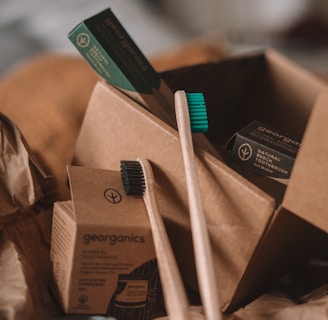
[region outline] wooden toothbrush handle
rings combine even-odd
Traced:
[[[184,91],[177,91],[175,95],[176,115],[184,164],[188,196],[191,225],[197,275],[199,284],[202,302],[207,320],[217,320],[222,318],[219,308],[219,302],[211,248],[209,238],[205,217],[203,210],[202,202],[195,162],[195,158],[191,131],[191,127],[187,100]]]
[[[170,242],[166,230],[162,217],[158,209],[158,206],[154,188],[154,179],[152,169],[148,160],[138,158],[138,160],[143,168],[146,186],[144,195],[144,199],[148,214],[152,232],[154,243],[164,295],[165,303],[170,319],[179,320],[191,320],[190,313],[186,292]]]

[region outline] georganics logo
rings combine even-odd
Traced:
[[[86,33],[79,33],[77,36],[76,41],[77,45],[82,48],[85,48],[89,46],[90,42],[90,36]]]
[[[121,202],[122,198],[121,194],[116,190],[111,188],[109,188],[104,191],[104,196],[106,200],[113,204],[117,204]]]
[[[280,140],[288,144],[291,144],[298,147],[300,146],[300,142],[284,135],[279,132],[269,129],[263,126],[259,126],[256,130],[262,133],[264,133],[270,136],[272,136],[276,139]]]
[[[132,233],[133,234],[127,235],[123,235],[103,234],[85,234],[83,237],[83,243],[87,245],[91,243],[92,242],[106,242],[111,245],[114,245],[118,243],[137,243],[135,244],[144,243],[146,238],[142,235],[136,235]]]
[[[241,145],[240,145],[238,149],[238,156],[242,161],[246,161],[250,159],[252,155],[252,149],[250,145],[251,144],[245,143]]]

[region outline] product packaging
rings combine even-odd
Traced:
[[[50,255],[52,266],[51,287],[66,314],[105,314],[118,319],[137,320],[150,320],[156,317],[165,315],[165,310],[152,235],[144,202],[141,197],[130,197],[125,194],[119,171],[115,171],[69,166],[68,171],[72,196],[72,201],[56,202],[54,207]]]
[[[113,85],[120,90],[149,110],[162,120],[174,126],[173,94],[158,74],[126,31],[111,9],[108,8],[83,21],[79,24],[69,33],[68,37],[86,60],[102,79]]]
[[[286,183],[290,177],[298,150],[300,146],[300,142],[287,134],[265,124],[254,120],[236,133],[233,136],[227,143],[227,149],[231,151],[230,158],[242,165],[259,174],[276,179],[281,182]]]

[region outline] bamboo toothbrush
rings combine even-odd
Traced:
[[[130,161],[122,160],[120,164],[121,170],[121,175],[125,192],[129,195],[138,195],[143,196],[150,222],[159,269],[160,276],[163,289],[166,308],[170,319],[179,320],[188,320],[192,319],[189,308],[187,296],[179,270],[169,240],[162,218],[159,211],[155,191],[155,182],[152,169],[149,160],[138,158],[137,161]]]
[[[202,132],[206,132],[208,128],[208,124],[206,108],[204,97],[202,93],[190,93],[186,94],[184,90],[177,90],[174,95],[176,116],[185,170],[191,225],[197,275],[202,303],[204,308],[205,316],[206,320],[217,320],[222,318],[219,308],[219,302],[213,261],[209,237],[202,204],[198,178],[196,170],[192,133]]]

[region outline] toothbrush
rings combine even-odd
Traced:
[[[208,124],[206,108],[204,97],[202,93],[187,93],[183,90],[177,90],[174,95],[176,116],[185,170],[191,226],[197,276],[200,289],[200,293],[206,319],[211,320],[217,320],[222,318],[219,308],[219,301],[213,262],[211,247],[202,204],[198,178],[196,170],[192,133],[206,132],[208,128]]]
[[[122,182],[127,195],[139,195],[143,197],[147,210],[151,226],[156,255],[158,262],[160,276],[163,289],[166,308],[170,319],[179,320],[191,320],[187,296],[183,283],[165,227],[159,211],[155,191],[155,182],[151,165],[149,161],[138,157],[137,161],[129,161],[123,160],[120,162]]]

